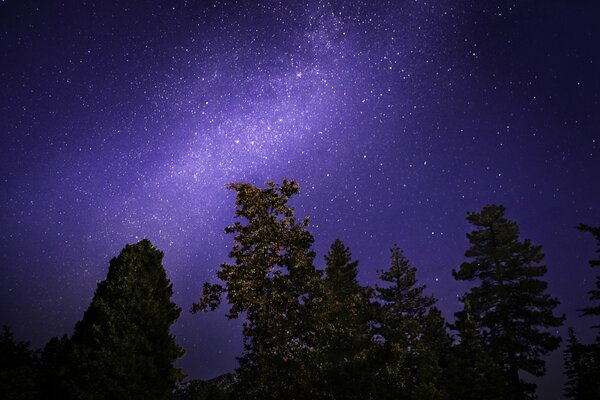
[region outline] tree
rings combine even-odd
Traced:
[[[155,248],[149,240],[145,239],[136,244],[126,246],[118,256],[110,261],[107,278],[98,284],[94,297],[82,320],[76,324],[74,333],[68,345],[67,376],[72,381],[65,385],[71,391],[66,397],[85,399],[165,399],[170,397],[176,381],[182,377],[181,371],[173,367],[173,362],[183,355],[183,349],[178,346],[170,332],[170,327],[182,310],[169,300],[173,293],[172,286],[162,265],[163,253]]]
[[[531,398],[535,385],[522,381],[519,375],[519,371],[525,371],[535,376],[545,375],[545,363],[542,356],[558,348],[561,339],[546,329],[562,326],[565,316],[555,316],[552,311],[560,302],[546,293],[547,283],[540,279],[545,275],[547,268],[540,264],[544,257],[541,247],[532,244],[530,240],[519,241],[519,230],[516,223],[504,218],[505,208],[497,205],[487,205],[480,213],[468,213],[467,220],[477,228],[466,236],[472,245],[464,255],[472,261],[462,263],[458,271],[453,270],[454,279],[480,283],[465,294],[463,298],[470,303],[473,320],[485,346],[489,351],[495,362],[502,367],[508,392],[512,399],[522,399]]]
[[[35,399],[39,396],[37,383],[39,372],[38,361],[36,353],[31,350],[28,342],[19,342],[14,339],[13,334],[7,326],[2,326],[0,334],[0,398],[4,399],[25,400]]]
[[[446,385],[444,373],[447,367],[451,345],[451,340],[448,334],[445,321],[440,310],[433,306],[424,317],[421,326],[421,335],[416,345],[416,366],[414,383],[415,384],[411,398],[417,400],[443,400],[447,398]]]
[[[69,351],[70,340],[66,334],[60,338],[54,337],[48,342],[42,351],[40,359],[41,369],[40,386],[45,399],[60,400],[64,398],[67,393],[72,393],[71,388],[67,387],[68,380],[67,371],[67,360]]]
[[[565,373],[567,377],[567,381],[565,385],[565,394],[567,398],[577,400],[594,400],[600,398],[600,347],[598,343],[586,344],[579,342],[573,330],[569,329],[567,346],[564,353]]]
[[[581,343],[577,338],[574,331],[570,328],[569,335],[568,344],[563,355],[565,363],[565,372],[568,378],[565,387],[565,393],[568,398],[577,400],[600,399],[600,355],[600,330],[594,343],[588,344]],[[596,289],[588,292],[592,305],[581,310],[583,312],[582,316],[590,316],[596,318],[596,324],[592,328],[600,329],[600,303],[600,274],[595,281]],[[600,227],[592,227],[581,223],[578,227],[579,231],[589,232],[594,236],[597,246],[596,253],[600,254]],[[588,261],[591,267],[596,267],[600,266],[600,258]]]
[[[387,285],[375,287],[376,299],[381,303],[381,311],[379,319],[379,332],[383,341],[383,346],[379,354],[379,361],[380,367],[377,373],[379,392],[378,397],[387,398],[400,398],[412,399],[417,398],[417,393],[420,383],[425,383],[418,379],[419,371],[419,342],[422,338],[427,314],[430,309],[435,303],[435,298],[423,294],[425,286],[417,286],[416,270],[396,244],[391,250],[391,267],[385,271],[380,271],[380,279]]]
[[[591,233],[595,238],[597,246],[596,252],[599,256],[599,258],[595,260],[590,260],[589,263],[592,268],[596,267],[600,267],[600,227],[593,227],[584,224],[580,224],[577,229],[581,231]],[[583,316],[590,316],[598,318],[596,324],[592,327],[600,329],[600,303],[583,308]],[[591,302],[600,302],[600,274],[596,279],[595,283],[596,289],[588,292]],[[599,340],[600,338],[600,330],[599,332]]]
[[[173,400],[228,400],[228,393],[217,386],[216,382],[197,380],[193,380],[180,385],[175,391],[173,395]]]
[[[347,399],[363,399],[367,397],[372,380],[367,366],[372,334],[370,328],[372,317],[369,290],[361,286],[357,281],[358,261],[352,261],[351,253],[341,240],[336,239],[325,257],[326,263],[325,276],[322,282],[322,291],[313,316],[313,322],[315,333],[314,351],[310,367],[314,376],[311,385],[315,390],[317,398]]]
[[[446,388],[450,399],[473,400],[487,399],[492,400],[502,400],[508,398],[504,385],[503,372],[499,365],[494,361],[483,345],[481,336],[473,319],[470,305],[468,300],[464,299],[464,309],[456,314],[457,318],[452,327],[458,333],[460,341],[453,346],[445,374]]]
[[[269,181],[264,189],[245,183],[231,184],[227,187],[236,191],[236,222],[225,229],[225,233],[234,234],[234,244],[229,255],[235,262],[222,264],[216,275],[225,285],[204,283],[201,300],[193,306],[193,311],[203,311],[217,308],[222,294],[226,293],[230,308],[227,317],[236,318],[242,313],[246,316],[243,327],[244,341],[244,353],[239,360],[238,380],[233,397],[249,399],[272,399],[309,397],[311,388],[306,385],[309,375],[304,362],[310,353],[315,334],[307,322],[313,310],[321,276],[313,265],[315,254],[312,250],[313,237],[307,230],[310,220],[296,221],[293,208],[288,205],[289,198],[300,192],[296,182],[284,180],[281,185]]]

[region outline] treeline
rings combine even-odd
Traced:
[[[235,223],[224,230],[234,238],[229,263],[222,264],[216,274],[221,283],[204,283],[200,301],[192,306],[192,312],[215,310],[224,298],[229,303],[227,318],[243,318],[244,350],[235,374],[208,382],[194,381],[182,384],[183,373],[172,365],[184,352],[168,331],[182,310],[171,302],[172,288],[162,265],[162,253],[147,240],[126,247],[119,256],[111,260],[107,278],[99,283],[91,304],[71,337],[53,338],[42,351],[33,352],[26,343],[16,341],[6,327],[0,335],[0,398],[15,399],[287,399],[521,400],[535,398],[535,385],[525,379],[524,372],[538,377],[545,374],[544,356],[558,348],[562,339],[555,333],[566,317],[554,314],[559,301],[547,293],[542,249],[527,239],[521,241],[517,223],[506,218],[503,206],[490,205],[467,216],[474,230],[467,235],[470,245],[465,254],[466,261],[451,272],[456,280],[472,282],[471,288],[460,299],[463,305],[452,324],[448,324],[436,306],[437,301],[416,280],[416,270],[398,246],[392,246],[388,267],[378,271],[379,282],[372,286],[363,286],[357,281],[358,263],[341,240],[336,240],[325,257],[326,268],[317,269],[308,219],[298,220],[287,201],[300,191],[295,181],[283,181],[281,185],[270,182],[263,188],[244,183],[229,185],[236,193]],[[594,343],[582,344],[571,330],[564,355],[567,378],[565,393],[569,399],[600,399],[600,333]],[[600,328],[600,276],[590,294],[591,305],[582,314],[596,318],[596,328]],[[597,241],[599,258],[590,262],[592,267],[600,266],[600,228],[581,225],[578,229],[591,233]]]

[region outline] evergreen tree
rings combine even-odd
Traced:
[[[573,330],[570,328],[568,343],[564,353],[565,371],[568,378],[565,387],[565,393],[568,398],[577,400],[600,399],[600,330],[594,343],[586,344],[579,342]],[[595,280],[596,289],[589,291],[589,295],[592,305],[583,309],[583,316],[590,316],[595,318],[595,323],[594,328],[600,329],[600,283],[600,275]],[[587,225],[581,224],[578,229],[585,232],[590,232],[595,238],[597,245],[596,253],[600,254],[600,227],[592,227]],[[600,266],[600,258],[589,262],[591,267],[596,267]]]
[[[509,398],[505,391],[503,373],[499,365],[497,365],[483,345],[481,336],[473,319],[469,302],[465,298],[463,310],[456,314],[457,318],[452,327],[458,333],[460,341],[453,347],[445,373],[446,379],[446,388],[450,399],[471,400],[487,399],[492,400],[503,400]]]
[[[411,398],[417,400],[443,400],[448,398],[444,373],[447,368],[450,354],[451,340],[446,328],[446,323],[442,315],[440,310],[435,307],[431,307],[423,319],[422,326],[422,333],[416,345],[416,358],[415,385],[413,394]]]
[[[176,389],[173,395],[173,400],[227,400],[227,394],[214,384],[209,381],[196,380],[192,380],[181,385]]]
[[[592,327],[600,329],[600,274],[596,279],[595,283],[596,289],[589,291],[589,295],[592,305],[583,309],[583,315],[597,318],[595,323],[597,324]],[[578,227],[579,231],[590,232],[594,236],[597,246],[596,253],[598,254],[599,258],[594,260],[590,260],[589,263],[592,268],[596,267],[600,267],[600,226],[598,227],[592,227],[581,223]],[[600,330],[598,339],[600,340]],[[597,305],[593,303],[597,301]]]
[[[545,275],[547,268],[539,263],[544,259],[541,247],[533,245],[529,240],[519,241],[519,230],[516,223],[504,218],[505,208],[497,205],[488,205],[479,213],[469,213],[467,220],[477,228],[467,236],[472,246],[464,254],[472,261],[462,263],[458,271],[453,271],[454,279],[480,283],[465,294],[464,298],[471,306],[472,316],[484,344],[497,364],[502,367],[508,392],[511,398],[516,399],[532,398],[535,385],[522,381],[518,371],[525,371],[535,376],[542,376],[545,372],[545,361],[541,357],[558,348],[561,339],[546,329],[560,327],[565,318],[554,316],[553,311],[559,302],[546,293],[547,283],[540,279]]]
[[[70,341],[67,334],[60,338],[54,337],[48,342],[41,353],[40,361],[41,365],[41,373],[40,384],[41,390],[44,394],[44,399],[61,400],[65,397],[66,393],[70,393],[71,389],[67,387],[68,378],[67,375],[67,360]]]
[[[380,279],[387,285],[383,286],[375,285],[376,299],[380,302],[381,306],[379,321],[380,326],[379,331],[383,341],[383,346],[378,355],[380,367],[378,373],[378,398],[398,398],[413,399],[417,398],[419,357],[418,346],[423,334],[425,318],[430,308],[436,303],[434,298],[423,294],[425,286],[417,286],[416,269],[411,265],[397,245],[391,249],[391,267],[385,271],[380,271]]]
[[[37,356],[35,352],[31,350],[28,342],[19,342],[15,340],[13,334],[7,326],[2,326],[0,334],[0,399],[23,400],[30,400],[37,399],[39,395],[38,388],[38,383],[39,369]]]
[[[315,391],[314,395],[319,398],[346,399],[365,399],[372,381],[367,366],[369,350],[371,343],[370,321],[372,317],[369,291],[357,282],[358,261],[352,261],[351,252],[338,238],[331,246],[329,253],[325,257],[326,261],[325,276],[323,281],[321,298],[313,316],[316,335],[313,355],[310,368],[315,376],[311,385]]]
[[[236,222],[224,231],[235,235],[234,243],[230,256],[235,262],[222,264],[216,275],[225,285],[204,284],[200,302],[194,305],[193,311],[213,309],[219,305],[221,294],[226,293],[230,306],[228,318],[237,318],[240,313],[245,313],[244,331],[244,350],[238,370],[238,383],[233,394],[236,398],[254,399],[309,398],[311,389],[307,384],[309,380],[304,361],[310,353],[315,333],[307,323],[313,310],[320,279],[320,275],[313,265],[315,255],[311,248],[314,238],[307,230],[310,220],[297,221],[292,208],[288,206],[289,199],[300,191],[296,182],[284,180],[281,185],[269,181],[266,188],[259,188],[247,183],[232,184],[228,187],[236,191]]]
[[[178,317],[182,310],[169,300],[174,292],[162,264],[163,253],[155,248],[149,240],[145,239],[136,244],[126,246],[118,256],[110,261],[107,278],[98,284],[94,297],[82,320],[76,324],[74,333],[68,346],[67,375],[71,381],[64,385],[71,391],[65,397],[85,399],[166,399],[170,397],[176,381],[182,377],[181,371],[173,367],[173,362],[184,354],[169,331],[172,324]]]
[[[564,353],[565,373],[567,377],[567,381],[565,387],[565,394],[567,398],[577,400],[596,400],[600,398],[600,346],[596,343],[587,345],[579,342],[573,330],[569,329],[567,346]]]

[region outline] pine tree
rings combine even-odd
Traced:
[[[352,261],[351,252],[339,238],[331,246],[329,253],[325,256],[326,265],[320,301],[312,317],[315,331],[314,354],[309,362],[312,362],[311,368],[315,376],[312,380],[312,386],[315,390],[315,396],[319,398],[348,399],[365,399],[372,381],[367,367],[368,357],[371,341],[370,322],[372,317],[369,291],[357,282],[358,261]]]
[[[458,271],[452,271],[455,279],[480,283],[464,294],[464,299],[468,301],[472,308],[472,316],[484,344],[497,364],[502,366],[509,395],[514,399],[532,398],[535,385],[522,381],[518,371],[525,371],[535,376],[545,375],[545,361],[541,357],[558,348],[561,339],[546,329],[560,327],[565,318],[554,316],[553,311],[559,302],[546,293],[547,285],[542,279],[548,269],[539,263],[544,259],[541,247],[533,245],[530,240],[519,241],[519,230],[516,223],[504,218],[505,208],[497,205],[488,205],[479,213],[469,213],[467,220],[477,228],[467,236],[472,246],[464,254],[472,261],[462,263]]]
[[[600,275],[598,275],[595,282],[596,289],[588,292],[592,305],[583,309],[583,316],[590,316],[596,318],[596,323],[593,327],[600,330]],[[590,260],[589,263],[592,268],[600,266],[600,227],[592,227],[581,223],[578,227],[579,230],[585,232],[590,232],[595,238],[597,246],[596,253],[598,254],[599,258],[594,260]],[[599,341],[600,339],[600,331],[599,332]],[[597,305],[592,303],[597,302]]]
[[[600,398],[600,330],[594,343],[586,344],[579,342],[573,330],[569,329],[569,335],[568,344],[563,355],[565,363],[565,372],[568,378],[565,387],[565,393],[568,398],[578,400],[588,400]],[[600,276],[598,276],[595,283],[596,289],[588,292],[592,305],[581,310],[584,316],[594,317],[596,320],[594,328],[600,329],[600,286]],[[596,241],[597,245],[596,253],[600,254],[600,227],[593,227],[582,224],[578,226],[579,231],[589,232],[593,235]],[[596,267],[600,266],[600,258],[588,261],[591,267]]]
[[[68,378],[67,377],[67,360],[69,353],[70,340],[66,334],[60,338],[54,337],[48,342],[42,351],[40,359],[41,367],[41,375],[40,382],[41,390],[44,394],[44,398],[50,400],[62,400],[67,394],[73,391],[67,387]]]
[[[567,346],[564,353],[565,373],[567,377],[567,381],[565,387],[565,394],[567,398],[577,400],[596,400],[600,398],[600,346],[596,343],[586,345],[580,342],[577,338],[573,330],[569,329]]]
[[[226,293],[230,307],[228,318],[236,318],[242,313],[246,314],[243,328],[244,340],[244,350],[238,370],[238,384],[233,397],[248,399],[308,398],[311,388],[306,385],[309,373],[304,366],[314,340],[314,333],[307,324],[313,309],[320,279],[320,275],[313,265],[315,254],[312,250],[313,237],[307,230],[309,219],[299,222],[294,218],[294,210],[287,205],[290,198],[300,191],[295,181],[285,181],[280,185],[267,181],[267,188],[259,188],[247,183],[232,184],[228,187],[236,191],[236,222],[224,231],[235,235],[234,243],[230,256],[235,262],[222,264],[216,275],[225,285],[204,284],[200,302],[194,305],[193,311],[217,308],[222,294]]]
[[[465,299],[463,311],[456,313],[457,318],[452,327],[458,333],[460,340],[457,344],[453,346],[447,367],[445,371],[447,392],[450,399],[473,400],[487,399],[492,400],[503,400],[508,398],[505,389],[502,369],[497,365],[483,345],[481,336],[472,317],[469,301]]]
[[[2,326],[0,333],[0,399],[23,400],[33,400],[39,398],[38,384],[39,368],[37,354],[31,349],[28,342],[20,342],[15,340],[12,331],[6,326]]]
[[[448,397],[446,389],[446,382],[444,374],[448,367],[451,345],[451,340],[448,334],[445,320],[442,315],[440,310],[435,307],[431,307],[423,319],[422,326],[422,333],[417,343],[416,350],[416,371],[414,392],[411,398],[415,400],[436,400],[453,399]]]
[[[184,354],[169,331],[171,326],[182,310],[169,300],[174,292],[162,264],[163,253],[153,247],[149,240],[145,239],[136,244],[126,246],[118,256],[110,261],[107,278],[98,284],[94,297],[82,320],[76,324],[74,333],[68,346],[67,374],[71,381],[64,385],[72,390],[66,397],[85,399],[166,399],[170,397],[176,381],[182,377],[181,371],[173,367],[173,362]]]
[[[391,267],[385,271],[380,271],[380,279],[387,285],[383,286],[375,285],[376,299],[381,303],[380,327],[379,332],[383,341],[383,347],[379,353],[379,363],[381,367],[377,373],[378,378],[379,398],[398,398],[415,399],[419,383],[417,378],[419,361],[417,349],[422,336],[425,317],[430,309],[435,303],[435,298],[423,294],[425,286],[417,286],[416,270],[396,244],[391,250]]]

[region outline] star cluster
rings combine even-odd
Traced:
[[[467,245],[465,214],[489,203],[501,203],[521,226],[523,235],[544,246],[551,292],[562,300],[561,312],[569,313],[568,325],[587,333],[587,325],[576,317],[594,278],[586,263],[593,255],[592,243],[573,229],[580,222],[599,224],[600,94],[598,7],[590,2],[462,1],[183,1],[42,3],[10,1],[0,3],[2,65],[0,69],[2,146],[0,191],[1,319],[37,345],[70,330],[87,306],[97,281],[105,277],[108,260],[126,244],[147,236],[166,253],[165,264],[175,288],[175,301],[186,310],[197,298],[202,281],[213,279],[215,268],[226,259],[231,240],[222,232],[233,216],[233,194],[224,189],[228,182],[298,179],[303,193],[294,203],[299,216],[310,215],[320,257],[337,236],[346,241],[361,264],[361,280],[372,284],[376,270],[386,266],[389,246],[397,242],[419,269],[419,278],[440,300],[440,306],[450,319],[465,288],[453,281],[450,271],[460,265]],[[210,377],[232,369],[241,348],[239,321],[226,321],[222,314],[195,316],[184,313],[174,330],[188,353],[182,364],[191,377]],[[551,377],[560,375],[559,354],[549,367]]]

